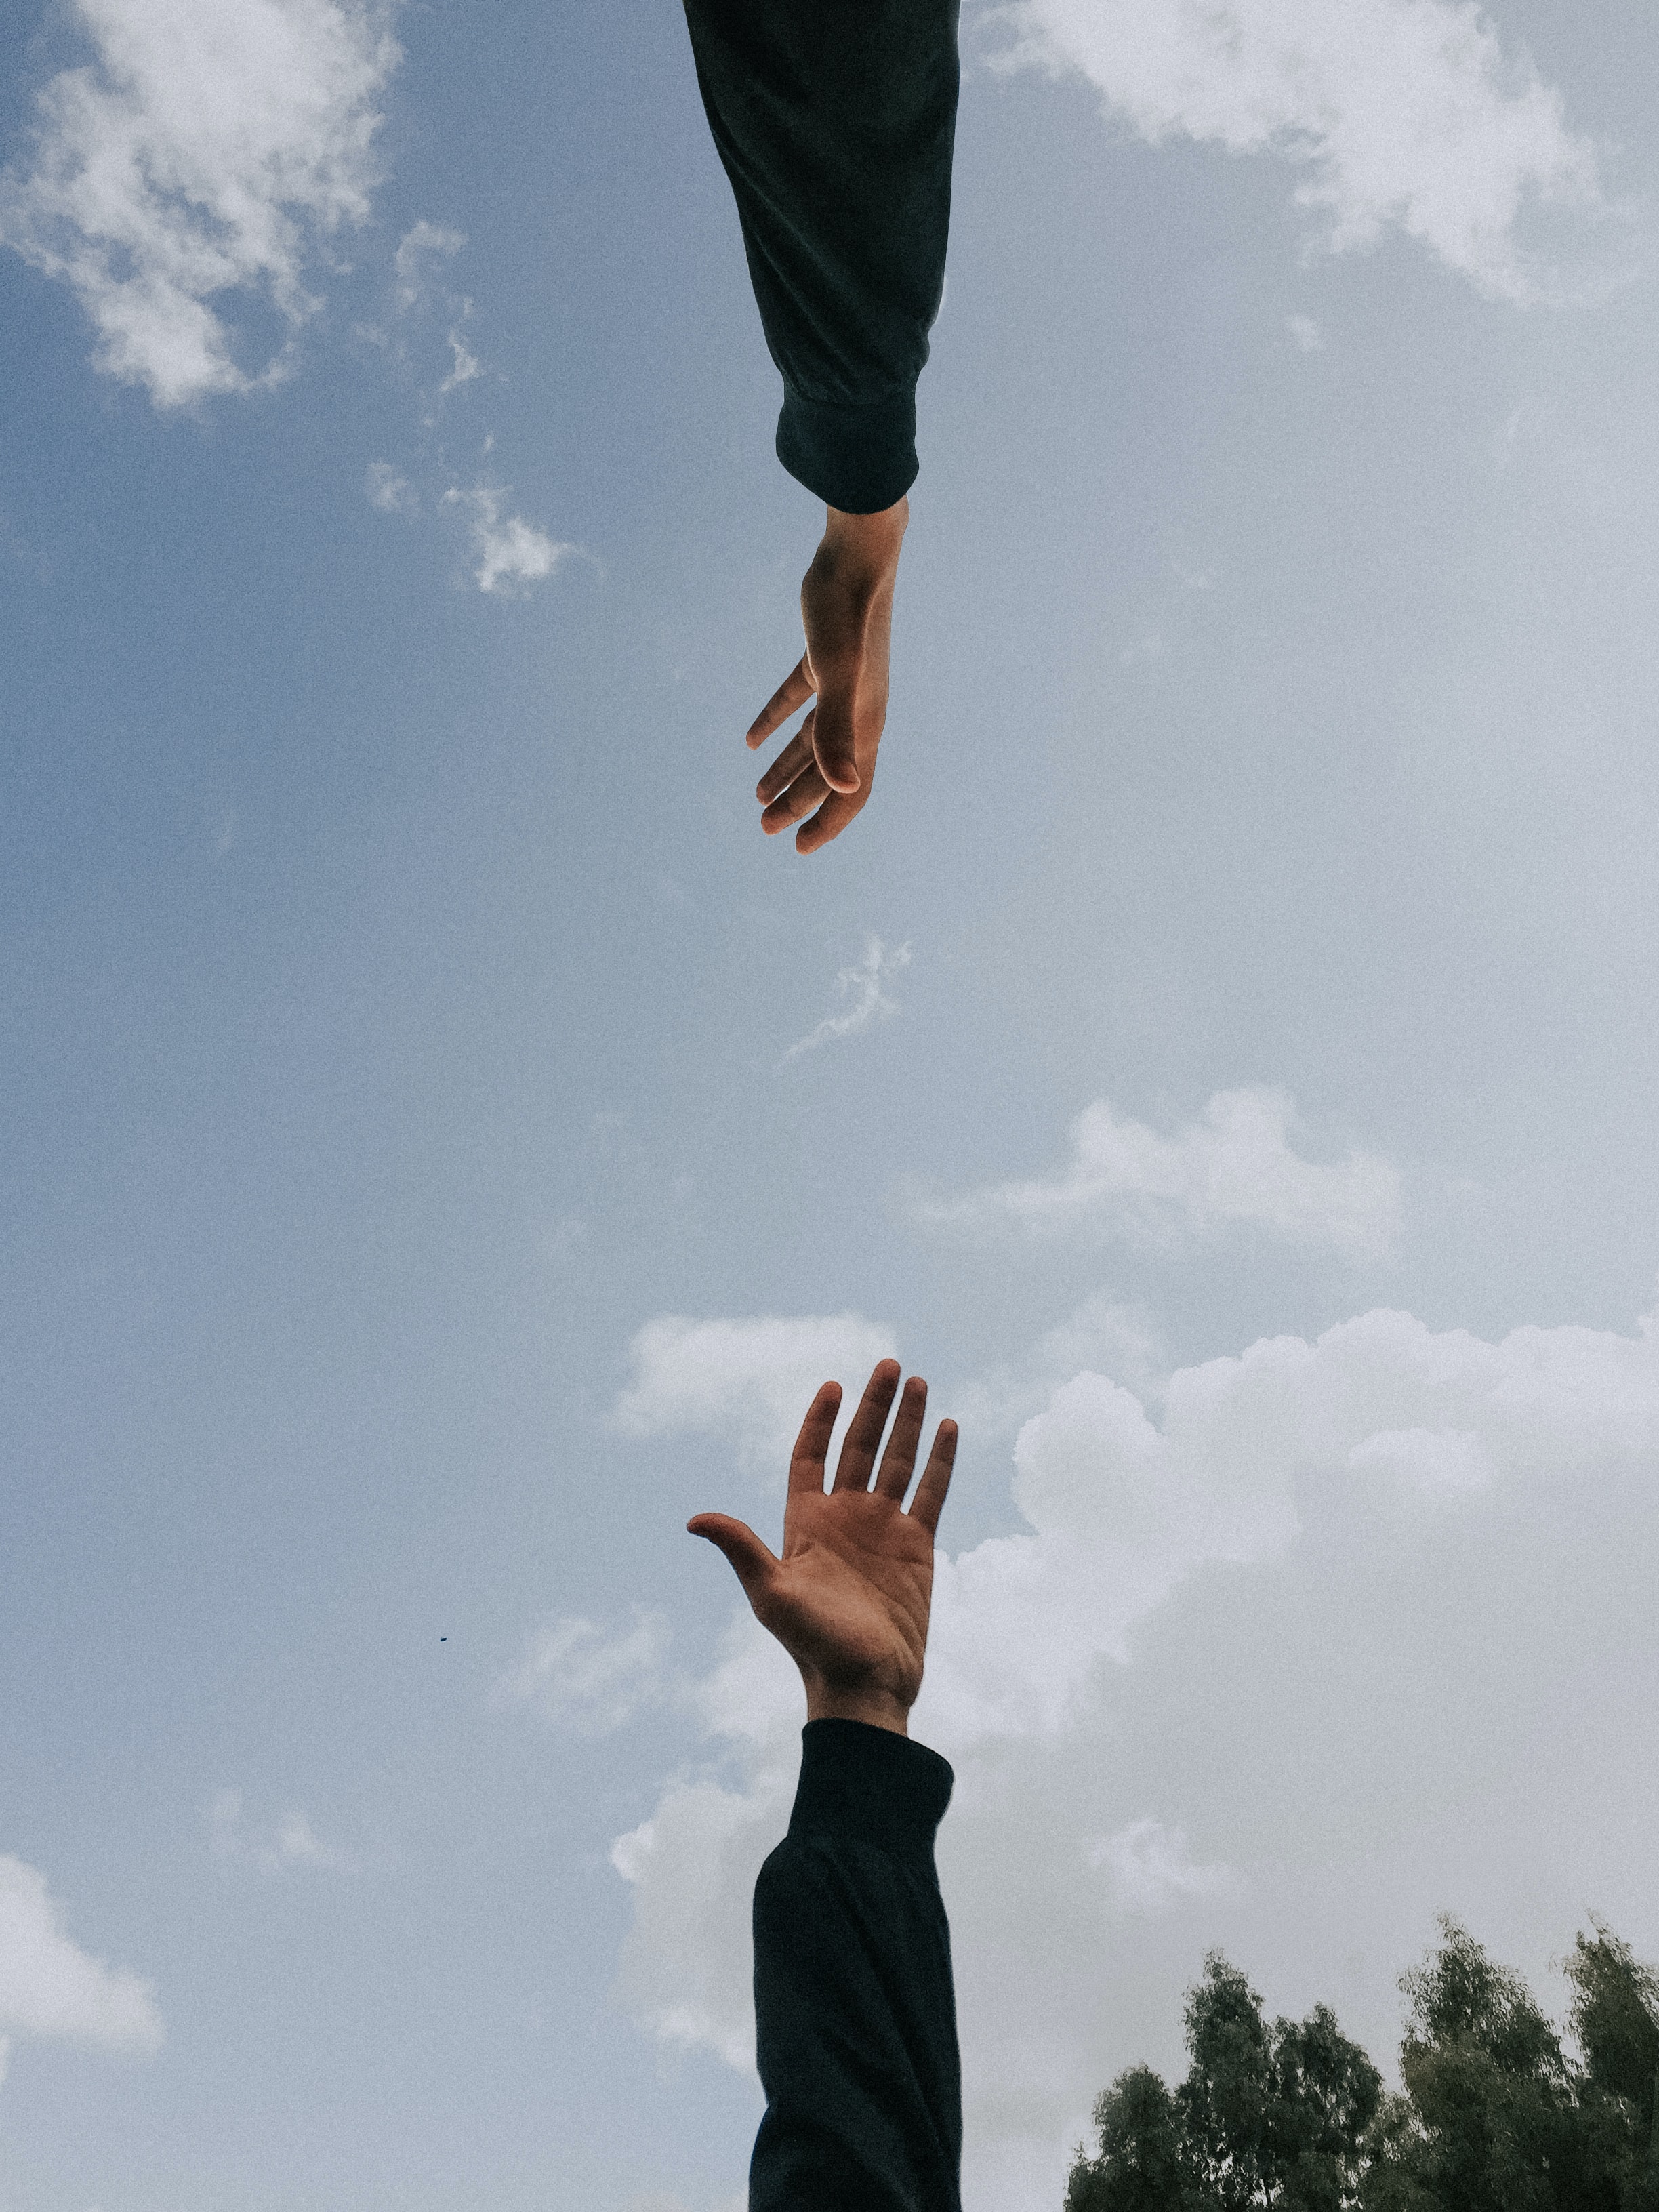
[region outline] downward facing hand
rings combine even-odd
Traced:
[[[752,750],[763,744],[810,700],[816,702],[757,786],[763,830],[773,836],[797,823],[796,850],[810,854],[841,833],[868,800],[887,708],[892,607],[899,552],[909,514],[907,498],[877,515],[856,515],[830,509],[824,535],[802,584],[801,602],[806,651],[750,727],[745,740]]]
[[[921,1687],[930,1613],[934,1532],[948,1489],[957,1443],[956,1424],[941,1422],[908,1512],[903,1507],[924,1426],[927,1385],[915,1376],[906,1383],[878,1469],[877,1455],[899,1382],[898,1362],[887,1359],[875,1368],[845,1438],[832,1488],[824,1491],[827,1453],[842,1392],[838,1382],[824,1383],[806,1414],[792,1456],[781,1559],[746,1524],[721,1514],[698,1514],[688,1529],[717,1545],[735,1570],[757,1617],[784,1645],[801,1669],[810,1718],[854,1718],[906,1734],[908,1713]]]

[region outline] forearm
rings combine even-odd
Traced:
[[[893,506],[915,478],[915,392],[943,287],[958,75],[956,0],[684,0],[702,90],[713,134],[737,198],[751,276],[769,349],[787,386],[777,448],[785,465],[834,508],[868,514]]]
[[[757,2062],[769,2102],[750,2167],[750,2212],[959,2212],[960,2091],[948,1929],[933,1864],[933,1836],[950,1796],[951,1771],[941,1759],[884,1727],[829,1717],[809,1723],[804,1736],[802,1775],[788,1836],[768,1860],[757,1887],[754,1923]]]

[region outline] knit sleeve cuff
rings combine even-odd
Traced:
[[[904,495],[918,476],[915,386],[873,402],[848,404],[808,400],[787,387],[778,424],[775,444],[778,458],[790,474],[832,507],[854,514],[882,513]]]
[[[808,1722],[803,1731],[803,1762],[788,1832],[793,1837],[826,1835],[872,1843],[895,1852],[930,1853],[936,1829],[949,1803],[954,1779],[951,1765],[931,1749],[888,1730],[858,1722],[835,1718]]]

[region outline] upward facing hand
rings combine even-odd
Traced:
[[[816,703],[757,786],[763,830],[773,836],[797,822],[796,850],[809,854],[836,836],[863,807],[868,797],[887,708],[892,604],[899,554],[908,517],[908,499],[871,516],[829,510],[824,535],[802,585],[801,603],[806,650],[751,726],[745,740],[751,750],[759,746],[816,694]]]
[[[823,1489],[828,1448],[842,1395],[838,1382],[824,1383],[806,1414],[792,1456],[781,1560],[745,1523],[720,1514],[698,1514],[687,1526],[720,1547],[737,1573],[756,1615],[795,1658],[806,1688],[808,1718],[849,1717],[906,1734],[908,1712],[921,1688],[930,1613],[934,1532],[948,1488],[957,1444],[956,1424],[942,1421],[908,1513],[902,1509],[924,1425],[927,1385],[915,1376],[907,1382],[872,1489],[870,1477],[901,1375],[896,1360],[878,1364],[845,1438],[832,1490]]]

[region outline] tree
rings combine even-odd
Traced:
[[[1564,1968],[1573,1988],[1568,2025],[1583,2055],[1583,2076],[1578,2097],[1587,2125],[1597,2136],[1599,2155],[1615,2184],[1620,2212],[1659,2212],[1659,1972],[1635,1960],[1629,1947],[1596,1919],[1593,1941],[1579,1932]]]
[[[1405,2097],[1388,2101],[1366,2146],[1365,2212],[1659,2212],[1653,2136],[1656,2069],[1659,2069],[1659,1978],[1598,1922],[1594,1942],[1580,1935],[1565,1966],[1574,1990],[1568,2022],[1584,2057],[1575,2065],[1520,1977],[1494,1962],[1461,1924],[1444,1918],[1440,1950],[1402,1980],[1411,2014],[1400,2057]]]
[[[1099,2135],[1100,2157],[1091,2162],[1079,2149],[1068,2184],[1064,2212],[1198,2212],[1205,2203],[1188,2147],[1182,2112],[1159,2075],[1144,2065],[1126,2071],[1097,2099],[1092,2116]]]
[[[1095,2106],[1100,2155],[1090,2160],[1080,2149],[1067,2186],[1066,2212],[1251,2212],[1259,2206],[1279,2212],[1341,2212],[1358,2204],[1362,2140],[1381,2100],[1381,2080],[1364,2051],[1343,2035],[1330,2008],[1318,2005],[1305,2021],[1264,2021],[1259,1995],[1219,1953],[1212,1953],[1187,1999],[1184,2021],[1190,2064],[1185,2079],[1173,2094],[1153,2070],[1139,2067],[1121,2075]]]
[[[1443,1918],[1439,1948],[1401,1980],[1409,2013],[1401,2051],[1401,2094],[1385,2094],[1376,2069],[1322,2004],[1300,2022],[1264,2019],[1258,1993],[1218,1952],[1211,1954],[1184,2006],[1188,2075],[1175,2090],[1144,2065],[1121,2075],[1095,2106],[1099,2154],[1078,2151],[1066,2196],[1066,2212],[1659,2212],[1659,1975],[1598,1920],[1563,1963],[1571,1991],[1567,2019],[1571,2052],[1519,1976],[1496,1962],[1458,1922]]]

